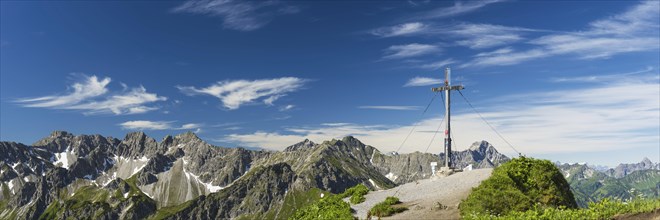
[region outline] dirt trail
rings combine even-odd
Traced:
[[[398,190],[397,196],[408,208],[408,210],[383,219],[456,219],[460,218],[458,206],[461,200],[466,198],[470,192],[472,188],[478,186],[480,182],[486,179],[491,175],[492,169],[479,169],[475,170],[456,173],[450,176],[431,179],[427,179],[409,183],[391,189],[371,192],[365,196],[366,201],[360,204],[352,205],[352,209],[356,210],[355,216],[361,219],[365,219],[367,215],[367,211],[376,204],[385,200],[386,197],[391,196]],[[438,209],[438,202],[447,207],[444,209]]]

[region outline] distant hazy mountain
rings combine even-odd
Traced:
[[[620,178],[627,176],[627,175],[639,170],[645,170],[656,169],[656,170],[660,169],[660,163],[654,163],[647,158],[644,158],[641,162],[632,164],[620,164],[616,167],[615,168],[606,170],[604,173],[611,177]]]
[[[97,135],[83,135],[75,136],[67,132],[57,131],[30,146],[12,142],[0,142],[0,219],[63,219],[67,218],[140,219],[150,217],[177,219],[187,219],[191,216],[204,219],[235,218],[239,217],[256,218],[272,217],[285,218],[307,202],[319,199],[322,192],[339,193],[352,186],[362,183],[373,189],[383,189],[430,176],[430,161],[442,164],[441,155],[419,153],[403,154],[383,154],[375,148],[364,144],[351,136],[318,144],[307,140],[291,146],[280,152],[248,150],[241,148],[227,148],[210,145],[191,133],[165,137],[159,142],[141,132],[128,133],[123,140]],[[457,166],[491,167],[509,160],[506,156],[499,154],[495,148],[485,141],[476,143],[468,150],[453,153]]]
[[[658,170],[658,164],[653,164],[647,157],[642,162],[634,164],[621,164],[616,168],[606,170],[602,172],[592,168],[585,164],[557,164],[558,168],[562,171],[570,185],[578,203],[582,207],[586,207],[589,202],[595,202],[607,197],[611,198],[628,199],[643,197],[648,198],[657,198],[660,190],[660,170]]]

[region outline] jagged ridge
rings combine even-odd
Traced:
[[[248,213],[253,217],[271,217],[285,215],[295,210],[296,198],[309,192],[328,192],[337,193],[357,184],[365,184],[374,190],[390,188],[399,183],[416,180],[430,174],[429,162],[439,160],[438,155],[417,153],[388,156],[350,136],[339,140],[326,141],[319,144],[306,140],[278,152],[248,150],[241,148],[226,148],[209,145],[190,132],[174,136],[167,136],[158,142],[141,131],[129,133],[122,140],[98,135],[75,135],[62,131],[57,131],[30,146],[9,142],[0,142],[0,185],[1,189],[0,218],[23,218],[34,219],[42,216],[54,218],[103,216],[114,219],[168,216],[175,218],[186,215],[176,213],[193,213],[200,218],[210,217],[227,218],[239,217]],[[491,166],[501,163],[506,158],[485,142],[481,142],[476,149],[455,153],[455,159],[461,165]],[[202,216],[196,207],[216,206],[223,207],[212,215]],[[106,196],[87,198],[82,197],[95,194]],[[399,179],[386,175],[394,171]],[[84,203],[76,203],[72,201],[88,201]],[[157,208],[167,212],[156,212]],[[410,158],[418,158],[413,163]],[[287,200],[288,205],[280,205]],[[316,198],[307,196],[307,200]]]

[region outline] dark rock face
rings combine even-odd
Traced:
[[[125,193],[129,192],[131,187],[130,186],[129,184],[122,180],[118,178],[114,180],[113,180],[104,187],[105,188],[111,190],[119,190],[122,194]]]
[[[325,146],[321,152],[321,160],[317,163],[318,167],[309,171],[317,177],[317,187],[335,193],[339,193],[361,182],[374,190],[390,188],[395,186],[394,182],[384,177],[371,162],[371,158],[378,152],[375,148],[365,145],[350,135],[340,140],[324,143]]]
[[[157,153],[165,154],[164,149],[160,148],[157,142],[152,138],[148,137],[145,133],[141,132],[133,132],[128,134],[127,134],[123,141],[122,140],[117,149],[117,155],[129,158],[138,158],[147,155],[154,155]]]
[[[271,166],[258,168],[245,178],[238,181],[230,187],[218,193],[212,194],[208,196],[203,196],[196,200],[186,208],[172,216],[168,219],[222,219],[235,218],[242,214],[251,213],[264,213],[279,206],[273,201],[283,201],[286,194],[292,184],[296,179],[296,175],[289,165],[284,163],[280,163]]]
[[[431,162],[436,162],[441,165],[443,162],[438,155],[427,153],[415,152],[408,154],[393,154],[389,155],[376,154],[372,161],[378,169],[381,174],[384,175],[396,184],[406,183],[421,179],[428,178],[432,173],[430,165]]]

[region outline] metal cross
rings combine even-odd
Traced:
[[[432,88],[432,91],[435,92],[445,91],[445,95],[446,99],[445,108],[446,108],[445,113],[446,123],[444,148],[445,156],[445,167],[449,169],[454,167],[451,160],[451,143],[450,112],[450,90],[460,90],[464,89],[463,85],[452,86],[450,82],[451,78],[451,72],[450,68],[446,68],[445,73],[445,79],[444,86],[439,87],[435,88]]]

